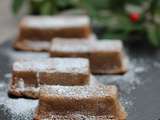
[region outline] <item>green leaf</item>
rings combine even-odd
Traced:
[[[51,3],[48,1],[47,1],[43,3],[40,9],[40,13],[43,15],[50,15],[54,12],[53,8],[52,3]]]
[[[15,14],[20,10],[25,0],[13,0],[12,3],[12,12]]]
[[[127,38],[128,32],[128,31],[115,32],[111,31],[107,31],[102,37],[102,38],[107,39],[116,39],[125,40],[126,36]]]
[[[93,3],[87,0],[80,0],[79,5],[80,8],[84,9],[89,13],[90,17],[94,18],[97,17],[97,10],[93,5]]]
[[[58,6],[61,7],[65,7],[69,5],[70,3],[71,5],[71,1],[69,0],[58,0],[57,3]]]
[[[149,40],[149,41],[153,46],[158,47],[160,44],[159,45],[160,40],[159,42],[160,39],[158,26],[157,26],[154,24],[147,24],[146,26],[147,30],[146,28],[148,34]]]
[[[111,30],[113,31],[117,30],[116,31],[118,30],[119,32],[119,30],[122,31],[129,31],[133,29],[134,26],[135,28],[135,25],[132,25],[132,24],[126,15],[122,14],[114,14],[112,13],[111,15],[102,17],[100,18],[96,17],[95,19],[99,20],[98,21],[98,22],[103,23],[103,24],[106,28]]]

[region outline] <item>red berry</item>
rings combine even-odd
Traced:
[[[132,13],[129,15],[131,21],[135,23],[139,21],[140,19],[140,14],[136,12]]]

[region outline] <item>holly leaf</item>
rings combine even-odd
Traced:
[[[12,12],[15,14],[20,10],[25,0],[12,0]]]
[[[54,13],[56,8],[55,6],[51,6],[53,5],[52,2],[48,1],[44,1],[40,9],[40,13],[43,15],[50,15]]]
[[[158,26],[157,26],[154,24],[147,24],[146,26],[146,30],[148,34],[149,41],[153,46],[157,47],[160,45],[159,41],[160,43],[159,39],[160,41],[159,31]]]

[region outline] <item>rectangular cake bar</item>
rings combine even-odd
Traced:
[[[89,56],[91,68],[92,73],[99,73],[103,74],[107,73],[109,74],[120,73],[118,74],[125,73],[127,71],[126,66],[126,59],[124,54],[122,42],[119,40],[101,40],[92,44],[92,46],[90,52],[90,56]]]
[[[26,96],[22,94],[25,92],[25,88],[30,91],[33,87],[33,91],[36,87],[38,90],[40,84],[41,85],[45,85],[43,84],[50,85],[85,85],[89,83],[90,77],[89,61],[87,59],[77,58],[44,58],[46,59],[28,60],[24,60],[18,61],[13,64],[12,77],[12,79],[10,93],[16,96]],[[32,95],[30,96],[26,95],[29,97],[32,97]]]
[[[50,48],[50,56],[53,57],[82,57],[87,58],[90,60],[91,72],[97,74],[117,74],[124,73],[126,72],[125,59],[122,42],[118,40],[110,40],[92,41],[81,41],[77,39],[70,39],[58,38],[54,38],[52,44]]]
[[[39,105],[36,112],[35,119],[36,120],[48,120],[52,119],[57,120],[60,118],[65,118],[68,120],[79,120],[83,119],[88,120],[93,120],[90,118],[101,118],[101,120],[125,120],[126,115],[124,111],[122,106],[120,104],[118,99],[118,95],[117,88],[114,86],[93,85],[92,85],[90,86],[42,86],[40,89]]]
[[[71,15],[67,16],[63,15],[58,15],[60,16],[51,16],[53,17],[45,16],[30,16],[23,18],[21,22],[20,23],[20,30],[19,39],[22,40],[26,39],[39,40],[46,40],[50,41],[53,38],[57,37],[72,38],[88,38],[90,35],[91,34],[90,21],[89,17],[84,15],[77,16]]]
[[[75,39],[58,38],[57,38],[53,39],[53,40],[51,44],[50,51],[50,56],[53,57],[57,57],[55,56],[62,57],[81,57],[88,58],[89,56],[90,49],[89,45],[89,41],[82,41],[78,39],[73,38]],[[91,40],[90,42],[92,42]]]

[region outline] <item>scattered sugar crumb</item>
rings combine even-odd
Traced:
[[[129,94],[132,90],[136,89],[136,86],[140,85],[141,83],[142,85],[142,81],[140,81],[140,79],[138,75],[139,74],[145,72],[148,68],[142,65],[140,66],[141,65],[137,65],[137,61],[133,61],[129,63],[128,66],[128,72],[126,74],[122,75],[98,75],[96,76],[99,81],[105,84],[113,84],[118,86],[121,91]]]
[[[121,96],[120,100],[127,110],[133,108],[134,104],[134,100],[130,100],[132,99],[130,98],[125,97],[138,87],[136,86],[143,84],[143,80],[142,82],[139,76],[141,74],[142,74],[148,70],[150,68],[144,64],[143,64],[146,59],[140,59],[132,58],[129,63],[128,65],[129,71],[124,75],[101,75],[103,76],[97,75],[96,77],[99,81],[105,84],[114,84],[118,86],[123,96]],[[25,99],[14,99],[8,98],[7,91],[7,86],[8,86],[7,82],[0,82],[0,97],[1,95],[0,102],[0,111],[1,115],[0,116],[0,120],[32,120],[34,111],[38,103],[39,102],[31,100]],[[46,53],[39,53],[21,52],[13,51],[13,50],[9,48],[5,48],[5,54],[9,57],[9,61],[7,64],[11,65],[15,60],[20,59],[31,58],[35,59],[40,58],[44,58],[48,57],[48,54]],[[160,69],[160,64],[158,61],[154,61],[153,64],[154,67],[159,67]],[[5,79],[7,79],[11,77],[11,75],[10,73],[6,73],[4,76]]]
[[[11,73],[7,73],[3,76],[8,79],[11,78],[12,74]]]

